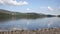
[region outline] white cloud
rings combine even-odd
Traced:
[[[21,5],[19,6],[23,5],[27,5],[29,3],[25,1],[16,2],[18,1],[15,0],[0,0],[0,4],[6,5],[4,4],[10,5],[14,5],[18,6]]]
[[[60,9],[60,6],[57,8]]]
[[[40,10],[45,11],[54,11],[56,9],[51,8],[53,7],[47,6],[48,7],[44,6],[46,7],[42,6],[44,7],[40,7]]]
[[[51,11],[55,10],[49,6],[48,5],[48,10]]]
[[[29,8],[25,9],[29,11],[30,9]]]
[[[39,11],[42,13],[49,14],[56,15],[60,15],[60,6],[56,8],[54,8],[50,6],[43,6],[41,7],[40,7]],[[51,11],[51,12],[50,13],[50,11]]]

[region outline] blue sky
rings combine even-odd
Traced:
[[[8,1],[8,0],[0,0],[0,9],[10,10],[10,11],[14,11],[14,12],[23,12],[23,13],[26,13],[26,12],[44,13],[44,14],[60,14],[60,0],[10,0]],[[12,1],[11,3],[10,1]],[[19,3],[19,2],[21,2]],[[10,3],[9,2],[10,2]]]

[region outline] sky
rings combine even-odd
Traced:
[[[11,11],[16,12],[29,13],[27,12],[31,13],[29,12],[38,13],[51,14],[56,15],[60,14],[60,0],[0,0],[0,9],[3,9]]]

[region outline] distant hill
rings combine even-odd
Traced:
[[[7,10],[0,9],[0,13],[3,13],[10,14],[11,12]]]
[[[24,13],[14,12],[6,10],[0,9],[0,18],[12,18],[10,17],[19,18],[39,18],[48,17],[52,17],[54,15],[47,15],[40,13],[41,14],[35,13]]]
[[[11,14],[16,14],[16,12],[12,12],[7,10],[0,9],[0,13],[10,14],[13,15]]]

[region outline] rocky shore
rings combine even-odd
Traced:
[[[7,31],[1,31],[0,29],[0,34],[60,34],[60,28],[45,28],[47,29],[43,29],[33,30],[15,30],[9,31],[11,30]]]

